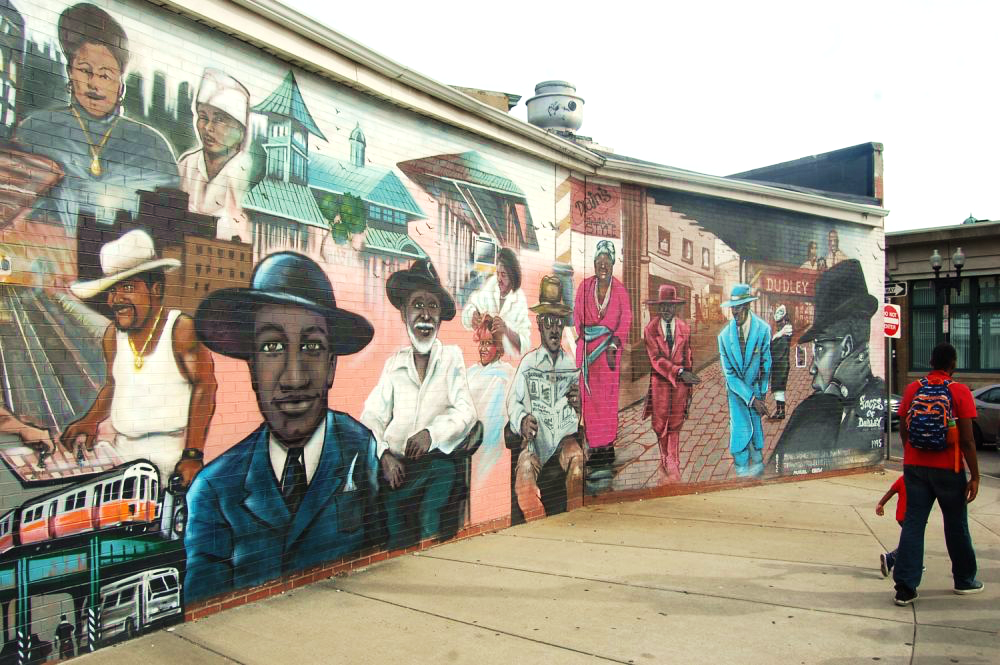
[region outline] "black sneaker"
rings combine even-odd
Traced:
[[[899,606],[906,606],[912,604],[918,597],[916,590],[910,589],[904,586],[897,585],[896,592],[894,599],[895,604]]]
[[[979,593],[984,590],[984,583],[975,579],[969,587],[960,587],[956,586],[954,589],[954,593],[958,595],[970,595]]]
[[[880,556],[880,569],[883,577],[887,578],[889,575],[892,567],[892,563],[890,561],[888,557],[888,553],[881,553]]]

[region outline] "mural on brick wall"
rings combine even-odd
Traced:
[[[769,207],[636,186],[577,173],[407,112],[264,56],[253,48],[137,0],[96,4],[45,1],[43,12],[0,0],[0,171],[0,460],[0,606],[3,618],[1,664],[64,658],[172,622],[214,599],[382,551],[394,551],[572,510],[590,496],[838,469],[874,463],[881,455],[884,410],[880,338],[871,334],[882,273],[877,230]]]

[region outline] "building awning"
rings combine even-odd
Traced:
[[[455,214],[463,219],[479,233],[482,226],[488,226],[488,233],[507,246],[518,244],[529,249],[538,249],[538,242],[524,192],[511,180],[499,172],[491,163],[476,152],[472,151],[466,153],[434,156],[396,164],[407,176],[419,184],[440,202],[450,206]],[[516,232],[517,238],[509,237]]]
[[[413,260],[429,258],[427,254],[406,234],[372,227],[367,227],[365,235],[365,249],[371,252],[391,255]]]
[[[245,195],[243,203],[244,208],[269,214],[278,217],[324,228],[328,227],[328,223],[321,213],[314,196],[310,189],[302,185],[264,178]]]

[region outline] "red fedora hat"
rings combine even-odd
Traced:
[[[645,300],[646,304],[659,304],[663,303],[678,304],[685,303],[686,300],[677,296],[676,286],[671,285],[660,285],[658,289],[658,299]]]

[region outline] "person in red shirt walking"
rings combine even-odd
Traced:
[[[879,517],[884,515],[884,506],[894,495],[898,495],[896,507],[896,520],[902,528],[906,512],[906,492],[905,488],[904,477],[900,475],[878,503],[876,509],[876,513]],[[885,552],[880,555],[880,566],[883,577],[888,577],[894,565],[898,548],[890,552]]]
[[[955,594],[966,595],[983,591],[984,584],[976,579],[977,563],[968,526],[967,507],[977,496],[980,477],[973,435],[972,421],[977,415],[974,400],[968,387],[951,379],[957,363],[956,348],[945,342],[933,348],[931,359],[932,370],[926,377],[926,383],[940,385],[947,381],[952,417],[957,422],[958,442],[951,436],[946,449],[936,452],[917,448],[910,444],[908,417],[910,406],[922,385],[921,381],[912,382],[906,389],[899,406],[900,434],[904,444],[904,479],[907,505],[893,571],[896,592],[894,602],[902,607],[915,601],[922,573],[925,529],[932,505],[937,499],[943,516],[946,544],[952,563]],[[968,479],[960,463],[963,456],[970,475]]]

